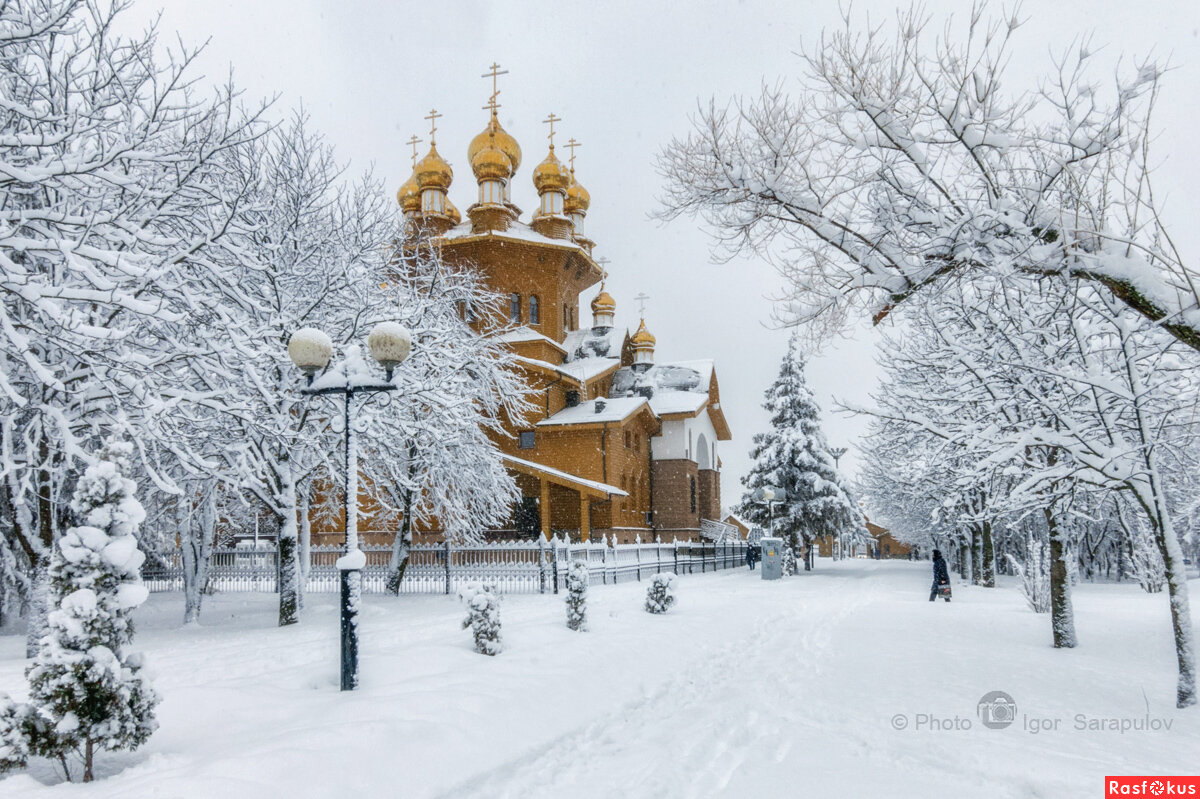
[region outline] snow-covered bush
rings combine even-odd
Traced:
[[[782,558],[782,572],[783,576],[794,576],[797,572],[797,564],[795,554],[793,548],[789,546],[784,548]]]
[[[23,704],[19,705],[15,703],[5,694],[0,694],[0,774],[25,766],[29,755],[29,737],[26,731],[24,722],[29,718],[30,706]]]
[[[587,564],[583,561],[571,561],[568,571],[566,580],[567,586],[566,607],[567,611],[567,625],[569,629],[577,631],[586,631],[588,627],[587,616],[587,608],[588,588],[590,579]]]
[[[500,597],[497,587],[491,583],[474,583],[459,590],[459,597],[468,605],[468,613],[461,624],[463,629],[470,629],[474,638],[475,650],[482,654],[493,656],[503,651],[503,643],[501,637],[501,624],[499,612]]]
[[[1022,591],[1030,608],[1036,613],[1049,613],[1051,604],[1050,594],[1049,555],[1044,543],[1031,542],[1027,548],[1027,557],[1024,563],[1010,554],[1006,555],[1015,574],[1021,578]]]
[[[69,529],[55,547],[49,569],[53,608],[48,617],[48,632],[40,641],[38,655],[26,672],[31,684],[31,708],[46,724],[45,734],[31,734],[28,740],[30,753],[57,759],[66,770],[67,755],[79,755],[84,761],[84,781],[91,781],[94,750],[136,749],[158,727],[153,714],[158,698],[143,673],[141,657],[122,652],[133,636],[131,614],[149,595],[138,573],[144,558],[134,535],[145,514],[134,495],[135,483],[122,475],[133,447],[127,442],[111,442],[79,481],[70,507],[80,525]],[[37,732],[37,720],[25,719],[26,731]]]
[[[674,593],[675,587],[675,574],[666,573],[655,575],[647,591],[644,608],[648,613],[659,614],[665,613],[677,601]]]

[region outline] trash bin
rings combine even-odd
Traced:
[[[779,538],[763,537],[760,542],[762,555],[761,572],[763,580],[773,580],[782,578],[783,546],[783,540]]]

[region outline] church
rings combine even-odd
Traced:
[[[574,138],[566,144],[572,153],[565,164],[554,150],[554,114],[544,121],[550,126],[548,151],[531,173],[539,204],[527,222],[512,200],[512,186],[522,164],[522,148],[498,121],[496,79],[502,72],[493,64],[490,116],[484,129],[471,141],[466,156],[477,187],[464,219],[449,196],[455,173],[436,147],[437,111],[431,112],[430,150],[419,160],[396,195],[411,235],[429,236],[445,263],[473,267],[492,290],[507,298],[502,336],[537,399],[536,409],[523,418],[505,419],[506,434],[495,441],[523,496],[506,531],[492,531],[493,536],[557,535],[585,541],[599,535],[621,542],[694,539],[721,519],[719,442],[732,438],[721,407],[717,376],[711,359],[666,363],[655,360],[656,339],[643,316],[635,333],[619,333],[614,326],[617,303],[604,288],[605,271],[593,255],[597,244],[587,237],[585,222],[592,199],[575,174]],[[581,317],[582,294],[599,285],[588,305],[590,320]]]

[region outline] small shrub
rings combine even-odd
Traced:
[[[793,548],[789,546],[784,548],[782,556],[782,562],[781,566],[783,576],[794,576],[797,572],[797,560]]]
[[[589,575],[587,564],[582,561],[572,561],[569,567],[566,580],[567,586],[566,604],[568,629],[585,632],[588,628],[587,613],[587,605],[589,581]]]
[[[653,614],[660,614],[665,613],[677,601],[674,593],[675,581],[675,574],[656,574],[648,588],[644,607],[646,611]]]
[[[503,651],[499,610],[500,598],[497,587],[492,583],[470,584],[459,591],[459,597],[467,604],[468,612],[462,623],[462,629],[470,629],[474,638],[475,650],[482,654],[493,656]]]

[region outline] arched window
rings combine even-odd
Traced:
[[[509,312],[510,320],[513,324],[520,324],[520,296],[517,292],[510,295],[510,308]]]
[[[529,320],[530,324],[536,325],[540,324],[540,313],[539,300],[536,295],[531,295],[529,299]]]

